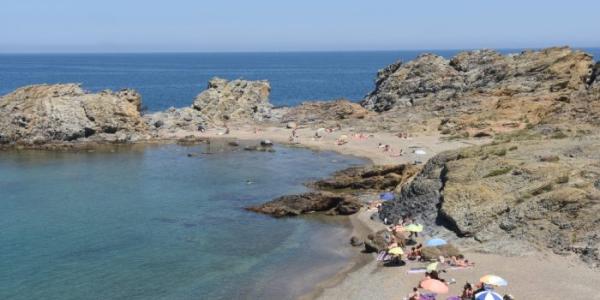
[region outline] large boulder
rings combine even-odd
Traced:
[[[270,215],[276,217],[295,216],[308,213],[317,212],[326,212],[327,214],[342,215],[349,215],[357,212],[363,206],[357,199],[349,195],[343,195],[324,192],[311,192],[298,195],[290,195],[282,196],[266,203],[260,205],[248,207],[247,210]]]
[[[196,110],[200,112],[206,121],[218,124],[232,122],[259,121],[270,118],[272,106],[269,102],[270,86],[267,81],[258,81],[236,80],[229,81],[221,78],[214,78],[208,82],[208,88],[197,96],[192,106]]]
[[[147,128],[140,115],[141,97],[138,93],[132,90],[123,90],[116,93],[105,91],[98,93],[87,93],[77,84],[59,84],[55,85],[38,85],[26,86],[0,98],[0,142],[5,144],[10,143],[16,143],[29,145],[71,141],[94,136],[100,140],[111,140],[110,135],[120,134],[118,136],[144,133]]]
[[[451,244],[447,244],[442,246],[432,247],[423,247],[421,251],[422,253],[421,255],[424,260],[428,261],[432,261],[436,260],[441,256],[448,258],[453,256],[458,257],[461,253],[456,247]]]
[[[389,231],[385,230],[381,230],[376,232],[369,234],[364,242],[365,252],[370,253],[374,252],[377,253],[387,249],[387,245],[391,242],[393,237]]]

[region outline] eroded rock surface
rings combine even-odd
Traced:
[[[279,118],[281,123],[293,123],[297,125],[323,124],[327,122],[338,122],[342,120],[353,120],[365,118],[370,112],[359,104],[351,102],[347,100],[337,100],[333,101],[321,101],[305,102],[298,106],[280,109],[276,112],[281,115]]]
[[[569,139],[548,139],[501,143],[497,145],[480,146],[442,153],[430,160],[412,182],[403,188],[397,201],[384,203],[382,217],[394,220],[409,212],[428,225],[444,225],[460,236],[473,237],[485,250],[494,251],[525,241],[551,249],[557,253],[577,253],[592,265],[599,266],[600,228],[600,190],[594,185],[600,177],[600,142],[595,138],[577,140]]]
[[[525,51],[519,54],[503,55],[493,50],[480,50],[460,53],[450,60],[431,54],[424,54],[409,62],[392,64],[378,74],[375,89],[360,103],[366,108],[400,118],[409,115],[418,115],[417,120],[424,122],[439,118],[439,130],[444,134],[462,136],[472,136],[478,133],[493,134],[545,124],[563,124],[575,120],[597,126],[600,118],[600,89],[596,89],[598,67],[589,54],[566,47],[545,49],[538,51]]]
[[[314,182],[311,186],[324,190],[375,190],[379,191],[386,190],[392,190],[404,183],[410,178],[414,176],[419,170],[418,166],[407,164],[380,166],[358,167],[353,167],[336,172],[332,177]]]
[[[194,101],[192,107],[200,112],[208,122],[219,123],[230,121],[234,122],[239,121],[260,121],[270,118],[272,105],[269,103],[270,85],[267,81],[258,81],[236,80],[229,81],[221,78],[213,78],[209,83],[207,89],[199,94]]]
[[[12,144],[37,145],[56,142],[74,141],[86,138],[93,140],[107,141],[136,139],[141,135],[145,134],[147,128],[140,115],[141,97],[138,93],[132,90],[123,90],[115,93],[108,91],[97,93],[86,93],[78,84],[59,84],[55,85],[34,85],[21,88],[0,98],[0,144]]]
[[[294,216],[314,212],[324,212],[328,214],[341,215],[348,215],[356,213],[363,205],[355,198],[351,196],[324,192],[310,192],[298,195],[289,195],[280,197],[261,205],[249,207],[247,209],[255,212],[267,214],[276,217]]]

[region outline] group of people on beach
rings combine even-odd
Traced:
[[[441,256],[433,259],[424,255],[425,248],[423,243],[418,242],[419,236],[418,230],[411,230],[411,227],[421,226],[416,224],[416,220],[412,215],[407,214],[388,227],[389,237],[386,241],[386,249],[379,255],[384,254],[382,260],[389,255],[389,259],[393,259],[396,263],[419,262],[429,262],[435,266],[434,268],[412,268],[410,272],[424,271],[425,275],[419,283],[405,299],[412,300],[435,300],[436,294],[420,291],[424,288],[423,283],[429,280],[436,280],[447,286],[457,283],[454,279],[447,280],[440,275],[448,270],[456,270],[474,267],[475,263],[467,259],[463,254],[451,255],[447,257]],[[453,296],[446,299],[451,300],[467,300],[480,299],[475,297],[481,292],[493,290],[493,286],[481,282],[474,284],[467,282],[464,286],[462,293],[458,296]],[[373,201],[369,207],[379,209],[382,203],[381,201]],[[395,251],[393,251],[399,247],[406,250],[403,255],[394,255]],[[515,299],[510,295],[505,295],[503,299],[508,300]],[[403,256],[407,261],[402,261]]]
[[[468,282],[467,281],[463,287],[463,290],[460,296],[452,296],[447,298],[447,300],[477,300],[477,295],[486,291],[492,290],[493,288],[480,282],[474,285]],[[414,287],[405,299],[410,300],[435,300],[435,296],[431,294],[427,293],[421,293],[418,287]],[[502,298],[502,300],[516,300],[513,296],[509,294],[505,294]],[[429,278],[436,278],[437,275],[433,275],[429,274]],[[438,273],[434,271],[436,274]]]

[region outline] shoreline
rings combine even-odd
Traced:
[[[575,255],[561,256],[542,248],[520,256],[505,256],[497,254],[479,252],[466,249],[465,253],[467,257],[476,262],[475,268],[457,271],[449,271],[445,276],[456,280],[456,284],[451,285],[451,295],[460,293],[465,282],[474,282],[484,274],[498,272],[510,281],[509,287],[497,289],[501,293],[510,293],[518,299],[541,299],[551,297],[578,299],[589,299],[597,295],[594,283],[600,274],[582,262]],[[261,131],[256,135],[251,128],[232,128],[229,135],[220,135],[217,129],[210,130],[201,136],[212,138],[227,138],[247,141],[268,139],[276,143],[312,149],[318,151],[334,151],[343,155],[352,155],[368,160],[372,164],[395,164],[410,163],[418,159],[424,162],[439,152],[489,142],[489,139],[441,141],[438,136],[425,135],[412,137],[411,139],[401,139],[389,133],[377,133],[366,141],[353,141],[341,146],[335,145],[335,138],[343,134],[350,136],[354,130],[343,130],[329,134],[317,141],[310,138],[315,129],[299,128],[297,132],[301,139],[300,143],[290,143],[287,139],[291,130],[278,127],[261,127]],[[407,275],[406,271],[410,264],[403,268],[381,267],[373,255],[360,252],[361,247],[356,247],[356,253],[345,266],[333,276],[322,281],[309,292],[297,298],[302,300],[317,299],[329,299],[402,298],[416,285],[423,275]],[[352,234],[361,238],[369,233],[385,228],[382,223],[369,219],[373,212],[363,208],[360,212],[348,217],[352,226]],[[399,157],[391,157],[376,147],[379,142],[386,142],[394,148],[415,146],[426,150],[427,154],[418,156],[411,152]],[[559,285],[553,284],[557,282],[564,283]],[[570,274],[566,279],[564,274]],[[534,273],[536,278],[531,278]]]
[[[351,138],[347,144],[340,146],[335,144],[335,139],[341,135],[351,136],[355,131],[351,129],[343,130],[325,135],[321,140],[312,140],[314,129],[308,128],[297,129],[301,143],[291,143],[287,140],[292,130],[281,127],[263,126],[258,134],[254,134],[254,127],[233,127],[228,135],[221,134],[222,130],[210,129],[203,133],[181,131],[165,139],[123,144],[129,146],[140,146],[170,144],[187,144],[186,139],[192,144],[208,140],[237,140],[245,142],[255,142],[266,139],[285,146],[306,148],[317,151],[333,151],[340,154],[359,157],[368,161],[367,165],[372,164],[394,164],[411,163],[418,160],[424,163],[431,157],[442,151],[486,143],[490,139],[440,141],[439,136],[426,135],[413,137],[409,139],[401,139],[387,132],[376,133],[366,140],[355,140]],[[443,276],[456,279],[457,283],[451,287],[452,294],[463,285],[465,281],[473,282],[486,272],[500,272],[510,282],[510,286],[498,291],[510,293],[519,298],[539,299],[556,296],[574,299],[591,299],[598,294],[593,288],[595,280],[600,277],[598,272],[590,268],[573,256],[561,256],[539,249],[533,253],[521,256],[506,256],[469,251],[465,252],[466,256],[477,263],[476,268],[470,270],[453,272]],[[418,275],[408,275],[404,272],[410,265],[403,268],[381,267],[371,254],[358,253],[360,248],[353,248],[357,251],[335,275],[321,281],[298,299],[331,299],[400,298],[407,294],[422,276]],[[383,224],[369,219],[369,212],[362,209],[359,213],[349,216],[352,234],[362,238],[368,233],[382,228]],[[377,147],[380,142],[390,144],[393,149],[411,149],[415,147],[426,150],[426,155],[418,155],[407,151],[404,156],[396,157],[391,156]],[[103,144],[79,144],[84,148],[71,147],[65,150],[82,150],[95,151],[96,147],[101,148]],[[564,283],[559,285],[552,284],[556,282]],[[487,268],[480,271],[480,266]],[[532,274],[536,275],[533,281]]]

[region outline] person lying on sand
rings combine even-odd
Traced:
[[[391,157],[398,157],[403,156],[403,151],[401,148],[399,151],[395,153],[396,152],[391,151],[390,156]]]
[[[451,257],[449,262],[451,266],[458,267],[468,267],[473,266],[476,264],[472,262],[469,262],[461,253],[460,255]]]

